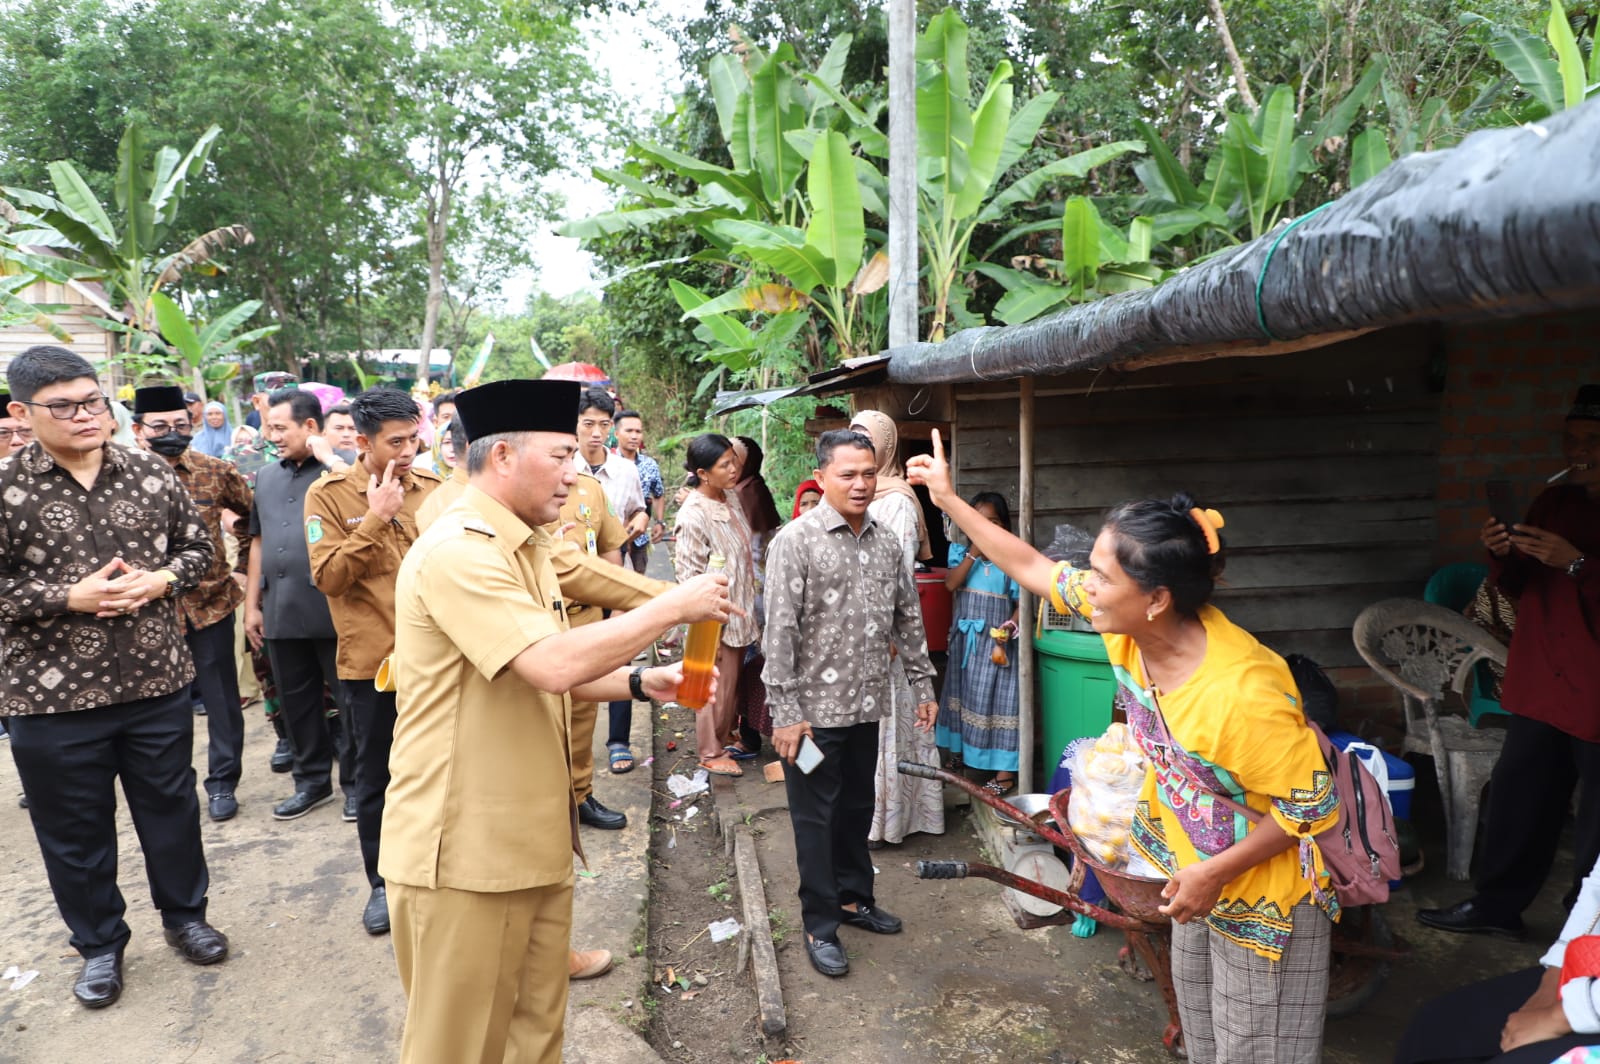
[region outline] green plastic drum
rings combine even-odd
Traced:
[[[1101,735],[1111,723],[1115,688],[1115,680],[1101,635],[1091,632],[1044,631],[1035,640],[1039,701],[1041,717],[1045,780],[1055,771],[1066,745],[1075,739]]]

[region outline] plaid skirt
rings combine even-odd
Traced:
[[[1017,606],[1010,597],[963,588],[955,594],[948,648],[947,675],[941,698],[936,731],[937,746],[960,756],[966,765],[980,770],[1017,772],[1018,765],[1019,706],[1016,639],[1006,644],[1007,665],[995,665],[991,656],[996,644],[988,632],[1010,620]]]

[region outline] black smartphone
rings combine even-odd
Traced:
[[[1521,521],[1522,517],[1510,480],[1492,479],[1485,482],[1485,493],[1491,515],[1510,532],[1514,524]]]

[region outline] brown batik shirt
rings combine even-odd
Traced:
[[[0,465],[0,715],[25,715],[77,711],[171,694],[191,682],[194,672],[172,600],[159,599],[126,616],[104,618],[68,610],[69,588],[119,556],[132,567],[149,571],[170,570],[178,579],[171,592],[177,596],[199,585],[211,564],[215,547],[203,521],[172,468],[161,458],[107,443],[101,469],[92,487],[86,490],[35,442]]]
[[[231,462],[190,449],[178,457],[173,467],[179,481],[187,491],[199,512],[213,543],[215,553],[206,574],[197,587],[180,597],[177,606],[180,623],[195,631],[212,626],[231,616],[245,597],[244,589],[233,576],[233,572],[246,573],[251,542],[247,520],[253,496],[243,476]],[[239,549],[238,564],[232,568],[228,563],[223,536],[222,520],[225,509],[240,517],[233,534]]]

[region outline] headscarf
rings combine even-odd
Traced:
[[[749,438],[740,438],[746,452],[746,459],[742,468],[740,478],[734,489],[753,535],[760,535],[774,531],[781,526],[782,521],[770,491],[760,475],[763,453],[759,445]]]
[[[897,458],[898,434],[895,422],[886,414],[873,410],[858,411],[851,422],[851,428],[861,428],[872,439],[878,463],[875,502],[892,494],[903,495],[913,502],[917,521],[918,548],[917,559],[925,561],[932,557],[931,546],[920,500],[904,475]]]
[[[809,491],[821,495],[822,489],[819,483],[813,479],[808,479],[800,483],[795,492],[792,519],[797,518],[801,515],[800,505],[803,495]]]
[[[205,404],[202,416],[202,424],[193,435],[190,446],[195,450],[213,457],[222,457],[231,444],[233,430],[225,408],[221,402],[211,401]],[[206,420],[206,416],[214,410],[223,413],[223,426],[213,429]]]

